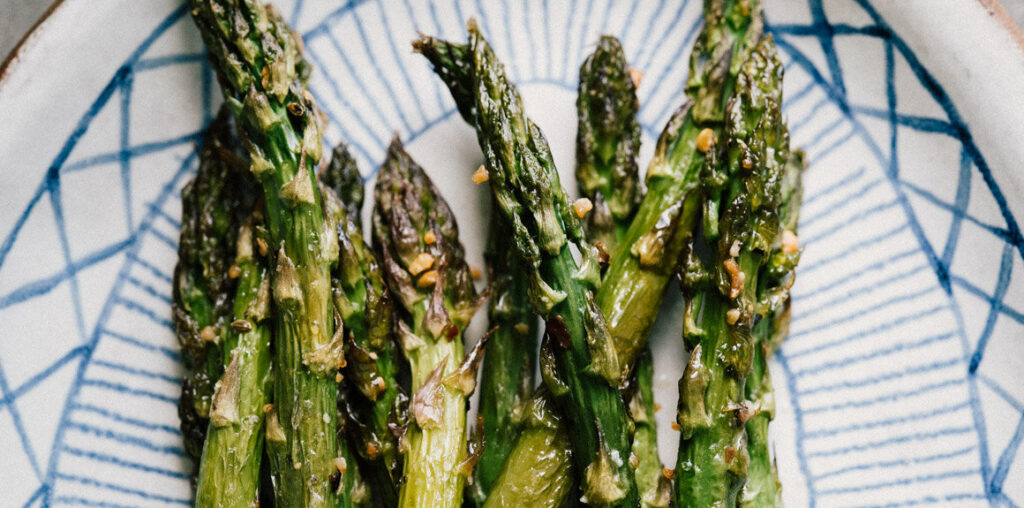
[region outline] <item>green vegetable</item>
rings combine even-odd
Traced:
[[[390,292],[386,288],[380,266],[369,247],[364,241],[358,213],[362,206],[363,183],[355,162],[344,145],[339,145],[334,151],[332,159],[319,176],[324,184],[325,208],[333,213],[338,227],[337,236],[340,249],[340,260],[332,275],[333,300],[346,329],[346,364],[342,391],[350,391],[346,398],[348,404],[342,408],[351,425],[345,426],[353,446],[365,463],[362,472],[368,479],[379,505],[392,506],[397,503],[397,481],[401,473],[397,439],[389,428],[400,396],[404,398],[398,378],[400,359],[392,336],[393,310]]]
[[[309,69],[302,58],[299,43],[277,15],[257,0],[241,2],[222,0],[191,0],[192,14],[205,42],[227,104],[237,118],[241,135],[251,160],[251,170],[262,187],[271,252],[275,253],[276,265],[272,272],[272,292],[274,303],[274,405],[267,415],[266,432],[277,506],[330,506],[349,501],[347,493],[337,493],[331,479],[337,478],[341,463],[336,431],[336,371],[343,361],[343,334],[336,334],[330,288],[330,272],[338,257],[335,227],[323,211],[314,171],[322,152],[319,119],[300,79]]]
[[[400,440],[404,455],[404,468],[399,500],[401,507],[461,507],[465,477],[471,474],[475,457],[466,457],[466,400],[475,387],[476,372],[483,342],[463,361],[463,331],[482,301],[475,289],[452,212],[422,168],[413,161],[396,138],[388,149],[387,157],[377,176],[373,222],[373,238],[387,283],[399,306],[396,333],[411,370],[413,394],[409,403],[409,423],[405,434]]]
[[[681,275],[687,305],[684,320],[684,338],[692,353],[679,384],[680,396],[677,420],[682,432],[676,472],[675,502],[678,506],[735,507],[739,490],[746,479],[749,460],[744,425],[757,411],[746,401],[745,382],[751,371],[755,345],[752,339],[754,324],[765,317],[758,290],[761,272],[769,263],[770,251],[779,233],[780,183],[788,154],[788,135],[781,116],[781,89],[782,67],[769,36],[758,44],[740,70],[734,95],[727,106],[727,120],[720,164],[713,160],[704,166],[701,181],[703,222],[688,250]]]
[[[260,253],[258,244],[265,244],[266,231],[259,222],[263,213],[257,210],[242,227],[238,236],[235,262],[231,269],[238,282],[233,305],[233,319],[222,342],[224,371],[215,386],[210,413],[210,419],[199,472],[196,507],[250,507],[257,498],[263,439],[264,407],[270,399],[270,329],[266,321],[270,313],[270,282],[267,256]]]
[[[637,156],[640,145],[640,125],[636,118],[639,105],[636,90],[626,58],[618,39],[606,35],[601,37],[594,52],[586,58],[580,69],[577,102],[578,124],[576,147],[576,176],[581,195],[592,200],[594,208],[585,221],[585,227],[588,240],[601,243],[607,252],[614,251],[628,229],[642,197],[638,173]]]
[[[560,418],[548,391],[542,385],[524,405],[522,427],[514,448],[510,451],[483,506],[496,508],[514,506],[542,508],[561,508],[566,506],[575,490],[568,428]]]
[[[243,191],[244,181],[231,166],[235,147],[229,113],[223,110],[210,125],[202,144],[197,175],[182,190],[182,226],[179,242],[178,262],[175,269],[173,289],[173,319],[186,370],[178,409],[186,451],[193,461],[195,476],[198,472],[209,419],[214,386],[224,368],[220,343],[228,334],[227,327],[231,319],[236,280],[228,276],[235,254],[235,244],[239,227],[253,204]]]
[[[700,210],[697,190],[700,172],[713,141],[721,137],[725,116],[725,104],[731,94],[740,64],[744,62],[751,46],[760,39],[762,31],[760,8],[756,0],[707,0],[705,4],[705,23],[691,56],[687,95],[692,99],[677,110],[663,131],[646,174],[647,192],[627,232],[612,255],[597,301],[607,320],[609,331],[626,365],[645,344],[659,310],[665,286],[672,275]]]
[[[745,508],[778,507],[782,505],[776,469],[771,457],[768,440],[768,426],[774,415],[774,396],[767,366],[768,358],[788,333],[790,310],[789,290],[795,279],[794,269],[800,254],[795,244],[786,245],[780,239],[772,248],[770,261],[765,273],[759,278],[763,281],[759,304],[764,308],[765,318],[755,326],[753,336],[755,343],[752,370],[746,385],[746,396],[759,411],[746,424],[750,462],[747,480],[741,492],[739,505]],[[781,204],[779,216],[781,230],[793,233],[792,242],[796,241],[797,225],[802,197],[801,174],[805,166],[802,152],[794,151],[786,164],[781,185]]]
[[[472,489],[476,503],[481,505],[502,468],[503,463],[515,444],[523,423],[523,411],[535,387],[535,379],[537,340],[537,317],[532,311],[527,284],[528,272],[519,262],[511,245],[512,235],[505,220],[495,211],[489,236],[486,255],[490,278],[491,295],[488,307],[488,326],[494,330],[482,364],[481,391],[478,414],[482,421],[486,445],[475,469]]]
[[[632,430],[627,411],[617,390],[621,369],[601,313],[592,296],[600,278],[597,250],[585,242],[580,220],[562,188],[546,140],[538,128],[525,115],[519,95],[473,21],[469,28],[469,46],[426,37],[415,42],[415,49],[425,55],[448,86],[465,120],[476,128],[494,198],[503,217],[511,224],[514,251],[528,269],[529,291],[534,308],[546,321],[551,363],[544,378],[573,431],[570,435],[576,471],[582,478],[583,497],[592,505],[629,506],[639,504],[633,468],[629,464]],[[574,260],[573,249],[581,253],[582,263]]]

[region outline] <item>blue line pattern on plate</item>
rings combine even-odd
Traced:
[[[779,352],[780,386],[792,405],[795,455],[809,506],[861,505],[864,492],[882,492],[893,506],[977,502],[1015,507],[1024,501],[1003,491],[1024,437],[1024,413],[1019,386],[1007,385],[1007,373],[985,370],[998,326],[1024,326],[1024,311],[1006,298],[1024,254],[1024,238],[1004,195],[951,98],[868,0],[855,1],[867,26],[831,21],[820,0],[807,0],[808,23],[768,25],[788,66],[786,109],[797,145],[807,148],[811,165],[802,234],[808,248],[801,276],[810,286],[796,285],[792,340]],[[0,430],[12,427],[24,459],[39,480],[15,503],[29,505],[123,506],[188,504],[187,467],[174,412],[180,368],[168,313],[182,186],[195,169],[194,145],[217,102],[205,57],[193,50],[147,57],[152,46],[173,31],[192,31],[185,4],[164,18],[118,70],[78,122],[0,247],[0,281],[9,274],[9,255],[20,247],[25,225],[47,210],[64,268],[51,273],[31,273],[30,279],[0,293],[0,313],[67,291],[77,336],[33,372],[14,374],[15,360],[0,355]],[[302,36],[318,71],[311,89],[331,121],[328,140],[347,139],[367,167],[381,158],[396,117],[407,143],[454,117],[453,103],[434,79],[428,94],[410,71],[426,64],[402,49],[408,38],[391,30],[400,12],[382,14],[384,3],[353,0],[305,25],[300,22],[311,7],[298,0],[289,11],[293,25],[312,26]],[[613,4],[606,0],[575,1],[563,20],[549,0],[474,1],[471,9],[522,86],[547,84],[574,94],[577,66],[598,34],[609,28]],[[650,78],[640,89],[643,131],[652,139],[679,100],[684,81],[669,83],[699,28],[699,2],[634,0],[618,32],[633,60]],[[106,245],[82,254],[68,230],[67,202],[72,175],[96,172],[115,164],[127,234]],[[149,73],[180,72],[196,72],[202,113],[190,132],[136,143],[132,112],[142,101],[141,78]],[[953,190],[940,191],[912,177],[900,143],[921,134],[956,148]],[[845,76],[843,47],[853,40],[880,45],[884,103],[863,105],[850,94],[856,80]],[[970,228],[977,229],[998,254],[990,281],[957,269]],[[38,404],[26,404],[49,382],[61,383],[60,417],[51,435],[37,437]],[[903,68],[937,108],[933,115],[904,111],[896,83]],[[76,149],[104,113],[116,116],[117,136],[100,153],[78,154]],[[82,303],[82,286],[96,268],[112,266],[116,274],[100,305]],[[426,6],[436,30],[463,12],[463,1],[437,0]],[[986,413],[993,399],[1007,406],[1015,424],[1010,431],[993,432]],[[159,157],[168,178],[156,188],[142,187],[147,158]],[[387,68],[371,56],[369,34],[386,36]],[[514,43],[520,33],[528,38],[529,48],[549,50],[543,66]],[[145,485],[117,483],[120,469],[153,476]],[[937,235],[927,214],[945,214],[949,226]],[[972,211],[972,201],[989,200],[999,216]],[[886,229],[865,231],[881,215],[899,217]],[[856,436],[851,444],[836,446],[836,435]],[[921,319],[939,328],[917,333]],[[348,56],[365,55],[370,65],[359,65]],[[139,399],[168,407],[156,413]],[[554,24],[565,22],[558,45]],[[843,163],[850,153],[871,156]],[[418,100],[429,94],[436,104]]]

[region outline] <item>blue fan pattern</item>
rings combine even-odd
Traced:
[[[860,492],[885,490],[895,506],[957,502],[1017,506],[1024,500],[1003,491],[1024,435],[1024,405],[1012,374],[986,370],[986,354],[997,326],[1024,326],[1024,311],[1007,300],[1014,264],[1024,259],[1024,238],[983,156],[949,97],[868,0],[857,0],[864,23],[832,23],[819,0],[807,0],[807,22],[770,26],[787,66],[787,102],[795,143],[806,148],[813,166],[801,241],[808,247],[801,278],[828,282],[798,290],[792,337],[778,356],[785,377],[776,381],[794,408],[796,452],[808,505],[852,504]],[[173,31],[192,31],[184,4],[161,22],[119,70],[78,123],[0,248],[0,282],[23,270],[29,279],[0,291],[0,316],[9,316],[33,302],[46,301],[78,334],[46,345],[40,366],[12,360],[19,350],[0,346],[0,442],[11,452],[10,465],[32,471],[37,483],[14,486],[6,499],[27,506],[72,505],[103,506],[188,504],[187,467],[175,422],[179,366],[167,311],[180,208],[179,189],[195,169],[194,145],[216,102],[211,74],[200,51],[166,54],[153,50]],[[655,137],[681,96],[686,54],[699,27],[699,2],[617,2],[574,0],[568,9],[543,0],[401,2],[384,10],[381,0],[357,0],[315,19],[299,0],[291,13],[292,21],[318,20],[303,36],[320,75],[311,89],[331,120],[327,138],[349,140],[364,164],[379,160],[394,127],[410,142],[453,116],[454,104],[422,62],[415,66],[402,45],[414,29],[461,39],[461,20],[475,15],[520,85],[549,84],[575,93],[575,70],[598,33],[616,33],[624,40],[632,63],[647,72],[640,116],[646,136]],[[196,75],[201,99],[193,131],[144,142],[133,140],[131,122],[138,100],[137,81],[186,69]],[[74,176],[109,171],[121,196],[124,234],[99,231],[97,235],[114,239],[95,251],[81,253],[70,226]],[[885,103],[866,106],[845,88],[842,40],[867,40],[881,47]],[[955,184],[944,193],[913,178],[901,166],[901,140],[926,134],[955,153]],[[65,263],[49,272],[29,266],[18,245],[27,227],[50,231]],[[994,280],[975,280],[958,268],[956,254],[966,241],[992,244]],[[931,115],[902,112],[894,85],[903,67],[935,105]],[[118,135],[115,151],[80,154],[79,142],[102,128]],[[887,211],[898,217],[891,229],[863,234],[857,226]],[[83,287],[104,277],[112,282],[103,302],[82,301]],[[862,431],[877,436],[845,448],[825,448],[828,438]],[[911,413],[879,409],[922,395],[944,393]],[[948,325],[944,332],[913,337],[915,322],[926,319]],[[142,173],[150,166],[163,167],[159,187],[144,188]],[[949,227],[935,232],[921,214],[941,214]],[[119,484],[119,470],[145,475],[146,483]],[[1008,417],[1019,423],[1008,432],[990,427],[989,420]],[[831,377],[830,370],[861,364],[860,376]],[[861,307],[848,304],[886,289],[886,299]],[[873,155],[853,167],[841,157],[852,150]],[[67,398],[59,400],[34,398],[44,387]],[[991,203],[987,216],[972,212],[972,201]],[[114,443],[123,454],[96,450],[95,442]],[[556,34],[549,19],[564,21],[571,29]],[[878,480],[860,481],[872,472],[897,471]],[[855,244],[838,242],[844,229],[854,232]],[[843,305],[858,310],[844,314],[830,311]]]

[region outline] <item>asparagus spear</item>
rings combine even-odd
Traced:
[[[380,266],[364,241],[358,213],[362,206],[363,182],[358,169],[345,144],[335,148],[331,161],[321,173],[320,178],[324,184],[325,208],[333,213],[338,226],[337,236],[340,249],[340,261],[332,276],[334,303],[347,329],[348,338],[344,386],[341,391],[348,391],[347,404],[340,406],[351,425],[347,428],[353,445],[366,465],[361,471],[369,480],[379,506],[394,506],[397,502],[396,484],[400,473],[397,440],[388,427],[401,389],[398,379],[399,367],[396,348],[391,333],[393,320],[391,296],[385,286]]]
[[[483,506],[487,508],[496,507],[518,506],[544,508],[563,508],[576,487],[571,479],[573,475],[569,437],[569,430],[559,416],[549,393],[542,385],[526,403],[523,411],[524,419],[518,439],[508,455]]]
[[[198,174],[182,190],[182,226],[179,243],[179,259],[175,269],[173,292],[173,319],[187,373],[179,402],[179,413],[186,451],[194,463],[193,481],[199,471],[200,461],[209,418],[214,385],[223,370],[220,340],[227,335],[226,328],[231,316],[235,279],[229,277],[229,268],[233,259],[235,238],[244,213],[252,206],[245,193],[236,192],[241,182],[227,161],[233,147],[230,117],[223,109],[209,127],[200,150]]]
[[[618,38],[606,35],[601,37],[594,52],[586,58],[580,69],[577,102],[578,124],[576,147],[576,175],[581,194],[593,202],[594,209],[585,222],[586,237],[592,242],[601,242],[607,252],[613,251],[628,229],[642,197],[638,174],[637,157],[640,144],[640,126],[636,117],[639,104],[636,94],[636,86]]]
[[[673,115],[661,136],[646,174],[647,191],[629,228],[614,252],[597,299],[617,348],[626,353],[620,357],[627,366],[645,344],[658,312],[664,289],[675,268],[699,211],[697,194],[698,176],[710,148],[721,135],[725,117],[725,104],[731,94],[739,67],[763,32],[758,0],[709,0],[705,2],[705,24],[691,56],[687,94],[690,100]]]
[[[483,361],[481,379],[481,394],[478,413],[482,420],[486,445],[474,471],[473,493],[476,504],[482,504],[502,468],[502,464],[512,450],[523,424],[523,411],[535,386],[537,319],[531,308],[526,282],[528,275],[516,256],[511,245],[512,234],[505,220],[494,210],[486,255],[490,276],[491,297],[488,307],[489,327],[495,330],[488,344],[488,351]]]
[[[578,126],[576,157],[576,175],[581,194],[592,200],[595,209],[584,224],[587,238],[607,251],[615,251],[628,230],[642,198],[636,159],[640,144],[640,126],[636,118],[638,107],[635,82],[620,43],[614,36],[602,36],[594,52],[581,65],[577,100]],[[636,469],[636,479],[643,506],[668,506],[670,495],[670,482],[664,475],[658,452],[653,393],[653,365],[649,347],[618,350],[620,361],[634,362],[630,355],[634,350],[640,353],[626,393],[626,400],[633,417],[635,428],[631,459]]]
[[[404,450],[404,472],[399,499],[399,507],[456,507],[461,505],[465,477],[471,473],[473,464],[466,451],[466,406],[468,397],[475,387],[475,370],[483,340],[463,363],[463,332],[482,300],[477,294],[458,234],[457,225],[453,214],[428,176],[410,157],[396,138],[389,147],[385,161],[377,176],[373,222],[373,237],[386,280],[400,307],[396,327],[399,340],[411,370],[413,396],[410,402],[410,422],[401,443]]]
[[[703,222],[682,268],[683,290],[687,297],[683,336],[692,352],[680,383],[678,422],[682,431],[676,474],[675,502],[679,506],[735,506],[738,492],[746,478],[749,460],[743,424],[756,412],[745,400],[745,381],[751,370],[754,345],[751,337],[754,324],[765,317],[758,298],[759,276],[769,261],[769,253],[779,231],[780,182],[788,155],[788,135],[781,117],[781,87],[782,69],[769,36],[759,43],[741,69],[733,98],[729,101],[722,163],[706,163],[702,176]]]
[[[774,462],[771,457],[768,440],[768,428],[774,414],[774,397],[766,361],[788,332],[790,309],[789,290],[795,279],[794,269],[800,255],[797,243],[797,225],[802,197],[801,174],[805,166],[802,152],[794,151],[786,164],[781,185],[781,201],[779,220],[782,233],[772,249],[770,261],[765,273],[760,277],[764,282],[759,303],[765,310],[766,317],[755,327],[754,334],[755,345],[752,371],[747,381],[746,390],[747,397],[758,410],[757,414],[746,423],[750,461],[747,480],[741,493],[739,505],[746,508],[765,507],[782,507],[781,494]]]
[[[249,508],[257,498],[263,438],[264,406],[268,403],[270,382],[270,330],[265,321],[270,312],[270,284],[267,255],[260,253],[258,245],[265,245],[265,230],[260,223],[263,212],[256,210],[242,227],[238,236],[235,261],[228,273],[238,281],[233,304],[233,320],[222,343],[224,372],[216,384],[212,400],[209,426],[203,451],[197,490],[196,506]]]
[[[284,24],[257,0],[238,2],[223,0],[192,0],[192,14],[205,42],[226,101],[238,119],[241,134],[252,161],[251,170],[262,187],[272,252],[277,252],[272,287],[275,306],[274,406],[268,415],[266,430],[277,504],[281,506],[334,506],[339,499],[331,480],[343,467],[336,437],[336,369],[342,364],[343,335],[335,334],[330,289],[330,269],[337,259],[336,235],[323,212],[314,171],[322,151],[319,122],[312,103],[300,80],[305,65],[296,39]]]
[[[561,186],[547,143],[539,129],[525,116],[519,94],[505,76],[504,70],[472,20],[469,27],[469,46],[425,37],[415,42],[415,49],[426,56],[449,87],[466,121],[476,127],[492,190],[503,216],[512,226],[514,252],[527,265],[529,290],[534,309],[546,320],[549,334],[555,337],[553,351],[558,374],[545,377],[545,382],[557,400],[564,396],[563,412],[574,431],[570,433],[577,472],[583,476],[582,487],[587,502],[596,505],[637,505],[638,499],[633,469],[629,464],[632,428],[617,387],[621,371],[602,316],[592,296],[600,276],[596,250],[585,242],[579,218],[583,211],[579,206],[571,207]],[[571,253],[574,248],[582,254],[583,262],[578,264]]]

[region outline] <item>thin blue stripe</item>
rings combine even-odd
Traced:
[[[932,316],[942,311],[947,311],[951,308],[947,305],[938,305],[927,309],[906,314],[882,324],[847,335],[840,339],[822,342],[812,347],[802,350],[788,353],[791,358],[796,358],[820,352],[829,349],[841,346],[866,338],[870,338],[876,334],[882,332],[910,323],[912,323]]]
[[[851,131],[842,137],[833,142],[833,143],[821,151],[810,156],[809,167],[818,167],[815,165],[822,160],[835,150],[841,147],[853,138],[856,133],[856,129],[851,129]]]
[[[804,230],[821,220],[829,217],[840,211],[844,210],[862,200],[868,192],[881,184],[884,180],[879,178],[868,182],[857,188],[851,189],[835,199],[827,209],[819,213],[814,214],[806,219],[800,221],[799,226]],[[802,205],[806,207],[806,204]]]
[[[895,444],[899,444],[914,441],[921,441],[940,438],[957,435],[968,434],[974,432],[974,427],[949,427],[937,431],[906,434],[888,438],[883,440],[869,442],[864,444],[856,444],[815,452],[808,454],[808,458],[817,458],[841,456],[856,452],[874,450]]]
[[[882,468],[886,469],[901,466],[908,466],[914,464],[925,464],[937,461],[961,456],[977,449],[977,447],[972,445],[952,452],[947,452],[909,459],[904,458],[892,460],[881,461],[877,461],[849,466],[826,472],[815,476],[815,481],[856,471],[862,471]]]
[[[17,404],[12,401],[6,405],[10,414],[17,434],[22,446],[22,449],[31,466],[36,477],[41,480],[43,476],[42,472],[35,454],[34,447],[29,439],[22,420],[21,415],[17,408]],[[10,389],[2,363],[0,363],[0,394],[4,395],[5,399],[9,398]]]
[[[865,166],[860,166],[857,170],[846,175],[828,186],[809,195],[805,195],[802,201],[802,207],[806,210],[808,206],[823,197],[827,197],[837,190],[841,189],[854,182],[864,175],[866,170]]]
[[[444,98],[445,96],[442,90],[441,80],[435,79],[430,81],[432,81],[438,108],[439,111],[444,111],[447,106]],[[442,36],[443,29],[436,11],[436,2],[432,1],[427,3],[429,12],[433,22],[437,35]],[[410,19],[414,19],[411,13],[411,6],[407,0],[403,0],[410,11]]]
[[[923,395],[946,388],[959,386],[965,383],[965,379],[951,379],[944,381],[930,384],[914,388],[915,389],[889,393],[879,396],[875,396],[865,399],[854,400],[808,408],[803,411],[807,415],[853,408],[863,408],[885,403],[892,402]]]
[[[664,46],[666,40],[673,29],[679,22],[685,9],[688,4],[689,0],[683,0],[680,4],[674,16],[662,32],[660,37],[656,43],[646,54],[645,64],[644,62],[641,68],[650,68],[655,54],[654,48],[660,48]],[[639,63],[639,59],[635,60]]]
[[[152,286],[134,277],[130,276],[127,279],[129,283],[150,295],[163,301],[169,305],[173,303],[172,298],[163,291],[158,290]]]
[[[148,473],[152,473],[173,478],[187,480],[189,479],[189,475],[180,472],[132,461],[128,461],[112,455],[77,448],[65,445],[62,451],[75,456],[106,463],[133,470]]]
[[[331,31],[326,31],[325,35],[330,45],[336,54],[342,61],[351,77],[365,97],[369,88],[349,59],[340,43]],[[385,145],[383,139],[378,136],[362,118],[361,114],[351,106],[334,80],[327,80],[330,88],[337,100],[347,108],[371,136],[377,140],[382,149]],[[377,101],[367,96],[367,103],[378,118],[380,125],[390,125],[391,121],[380,108]],[[326,68],[315,51],[308,51],[318,68]],[[408,127],[408,123],[403,117],[403,123]]]
[[[105,489],[125,494],[134,495],[144,499],[191,506],[191,499],[176,498],[155,494],[140,490],[129,488],[115,484],[103,482],[90,478],[67,474],[57,472],[56,477],[60,479],[76,482],[81,484]]]
[[[80,384],[86,387],[93,387],[122,394],[143,397],[175,405],[178,403],[178,398],[146,390],[134,388],[120,383],[116,383],[97,379],[84,379]]]
[[[516,47],[513,42],[512,37],[512,20],[508,0],[502,0],[501,4],[502,8],[502,16],[504,20],[505,38],[507,49],[507,54],[505,59],[509,64],[509,73],[513,82],[526,77],[518,71],[518,61]],[[492,37],[496,37],[496,34],[492,34]],[[532,55],[532,52],[527,55]]]
[[[918,476],[862,485],[829,489],[818,491],[818,494],[825,495],[837,495],[861,492],[889,487],[903,486],[953,478],[976,475],[981,471],[977,469],[969,469],[965,470],[957,470]]]
[[[807,125],[813,119],[815,114],[822,108],[827,105],[832,104],[828,97],[823,97],[809,109],[810,110],[798,119],[789,123],[789,130],[791,137],[795,136],[797,132]]]
[[[957,493],[955,494],[948,494],[940,497],[928,496],[919,499],[909,500],[894,503],[890,503],[883,505],[860,505],[852,508],[899,508],[909,506],[915,506],[923,504],[928,504],[951,503],[956,501],[971,500],[983,500],[987,498],[983,495],[975,493]]]
[[[343,124],[337,116],[336,117],[330,108],[322,108],[319,110],[328,116],[328,124],[335,126],[341,131],[347,133]],[[352,137],[348,137],[347,142],[364,156],[368,160],[373,160],[369,150],[363,143],[355,141]],[[313,96],[317,104],[326,104],[314,83],[308,89]],[[376,142],[378,146],[378,150],[383,150],[383,146],[372,131],[367,131],[372,141]],[[314,55],[314,51],[309,51],[307,54]],[[322,141],[327,145],[327,139]],[[355,116],[359,113],[353,113]]]
[[[78,346],[66,353],[48,366],[32,376],[12,391],[7,391],[6,382],[4,388],[4,397],[0,398],[0,407],[11,403],[30,391],[47,378],[65,365],[76,359],[87,351],[86,346]]]
[[[125,150],[119,149],[118,151],[99,154],[63,166],[60,170],[60,174],[64,175],[95,167],[104,164],[119,162],[123,156],[132,158],[147,155],[180,145],[198,144],[202,137],[202,132],[194,132],[180,136],[160,141],[143,143],[129,147]]]
[[[871,281],[861,286],[829,300],[809,309],[793,314],[793,322],[798,322],[811,317],[823,310],[831,309],[846,303],[856,297],[873,294],[876,292],[887,288],[894,284],[899,283],[929,269],[928,265],[921,265],[908,271],[898,274],[886,277],[881,281]]]
[[[943,334],[933,335],[917,341],[908,343],[904,342],[867,352],[829,361],[797,371],[793,374],[797,377],[813,376],[825,371],[849,367],[858,363],[924,347],[954,338],[954,333],[945,333]]]
[[[148,58],[140,60],[130,67],[136,73],[176,65],[191,63],[199,63],[201,64],[206,62],[206,57],[205,53],[196,53],[192,54],[183,54],[167,55]]]
[[[652,120],[660,123],[666,122],[669,114],[685,100],[685,94],[686,78],[676,81],[667,79],[666,76],[673,67],[673,64],[681,60],[683,52],[690,47],[692,41],[702,26],[702,19],[698,17],[683,38],[675,53],[662,69],[660,75],[654,80],[655,88],[647,93],[647,97],[652,99],[666,82],[676,83],[677,87],[664,101],[663,105],[659,112]],[[638,115],[642,115],[645,109],[652,102],[648,101],[642,105]]]
[[[953,274],[950,278],[953,284],[964,289],[970,293],[984,300],[991,305],[996,305],[1001,313],[1020,323],[1024,324],[1024,312],[1019,311],[1008,306],[1003,302],[998,302],[991,296],[967,280]]]
[[[526,36],[528,60],[532,63],[529,67],[530,71],[530,76],[523,76],[523,79],[531,79],[536,78],[539,73],[537,66],[539,59],[534,56],[537,54],[534,42],[533,27],[530,17],[530,1],[526,0],[521,3],[523,22],[523,26]]]
[[[938,361],[933,363],[905,368],[901,370],[888,372],[883,374],[873,373],[863,378],[848,380],[801,390],[796,394],[802,397],[824,392],[832,392],[843,389],[856,389],[910,376],[929,373],[937,370],[962,364],[963,360],[960,356],[951,359]]]
[[[970,358],[968,369],[971,373],[976,372],[980,364],[995,326],[1001,305],[1009,287],[1014,257],[1012,245],[1004,244],[1003,252],[996,287],[992,296],[990,309],[985,324],[974,351]]]
[[[140,266],[159,279],[164,281],[169,284],[173,283],[172,277],[164,272],[162,268],[157,267],[151,263],[139,257],[134,252],[129,252],[128,257],[135,265]],[[130,245],[134,246],[138,244],[133,240]]]
[[[124,297],[120,296],[116,298],[116,303],[127,309],[131,310],[146,317],[156,324],[163,326],[174,332],[173,323],[169,320],[160,316],[156,312],[140,303]]]
[[[67,421],[65,427],[72,429],[98,437],[111,440],[123,444],[137,447],[160,453],[185,457],[186,453],[182,447],[173,445],[161,445],[155,444],[146,439],[131,435],[117,432],[73,421]]]
[[[961,217],[971,222],[996,236],[1002,241],[1007,242],[1011,240],[1009,232],[1005,229],[983,222],[979,219],[972,216],[960,209],[943,201],[929,191],[909,181],[901,180],[898,183],[933,204],[945,210],[953,213],[954,217]]]
[[[138,508],[138,505],[127,505],[111,503],[104,501],[100,501],[74,496],[58,496],[52,499],[52,502],[58,504],[66,504],[86,506],[92,506],[102,508]]]
[[[572,1],[566,21],[566,26],[564,36],[562,71],[562,82],[569,82],[571,74],[570,69],[570,54],[569,56],[570,36],[574,15],[578,10],[576,7],[577,0],[572,0]]]
[[[121,414],[111,410],[93,405],[84,403],[76,403],[71,407],[75,411],[80,411],[88,413],[92,413],[117,422],[147,430],[157,430],[180,436],[181,432],[179,427],[162,424],[148,422]]]
[[[957,412],[970,407],[969,400],[959,403],[945,406],[928,411],[913,413],[907,415],[879,420],[858,423],[845,426],[808,432],[803,435],[804,439],[828,438],[844,433],[888,427],[905,423],[931,419],[941,416]]]
[[[909,293],[893,295],[889,298],[862,309],[857,309],[843,315],[835,317],[831,320],[809,328],[797,329],[797,331],[791,332],[789,337],[794,338],[799,337],[835,327],[864,316],[876,311],[883,310],[891,310],[890,307],[896,304],[925,296],[935,291],[937,287],[931,286]]]
[[[400,71],[413,102],[423,122],[427,122],[428,118],[422,106],[422,102],[417,98],[416,89],[413,84],[407,68],[403,63],[399,55],[395,42],[395,38],[392,33],[388,19],[387,12],[380,0],[375,0],[380,12],[380,17],[386,36],[393,58]],[[401,113],[403,109],[396,95],[392,92],[392,99],[395,109]],[[370,59],[374,62],[374,66],[379,68],[375,59],[370,54]],[[369,51],[368,41],[364,39],[368,53]],[[362,31],[361,25],[357,25],[361,35]],[[358,22],[358,18],[353,12],[353,16]],[[411,14],[409,19],[415,19]],[[382,79],[384,74],[380,72]],[[409,131],[413,130],[409,127]]]
[[[909,228],[909,224],[905,223],[901,225],[875,236],[861,240],[846,248],[841,252],[817,262],[801,266],[801,275],[806,277],[808,273],[812,272],[819,268],[829,266],[845,259],[850,256],[857,254],[862,250],[872,247],[901,233]],[[855,278],[861,276],[858,272],[850,275]],[[904,252],[893,257],[905,256]],[[910,253],[916,253],[920,252],[918,249]]]
[[[127,365],[108,361],[100,359],[92,359],[91,365],[99,366],[129,374],[165,381],[179,387],[182,381],[181,376],[173,376]]]
[[[135,229],[134,216],[132,208],[131,158],[126,155],[131,146],[130,138],[131,130],[131,98],[133,89],[134,75],[130,67],[126,67],[120,86],[120,149],[121,153],[120,160],[120,172],[125,211],[129,232]]]
[[[991,389],[1018,412],[1024,413],[1024,404],[1015,398],[1001,386],[992,379],[982,373],[976,373],[975,378],[983,382],[988,387]]]
[[[1023,414],[1014,432],[1012,439],[998,459],[997,465],[989,482],[989,491],[998,493],[1002,492],[1003,486],[1010,468],[1016,456],[1021,443],[1024,438],[1024,416]]]
[[[121,342],[145,349],[150,351],[162,353],[169,358],[176,362],[180,362],[181,358],[178,350],[149,343],[137,338],[126,335],[106,329],[97,329],[97,332],[115,339]]]
[[[130,244],[131,239],[108,246],[90,253],[79,260],[72,263],[59,273],[52,276],[36,280],[25,284],[17,288],[0,298],[0,310],[48,293],[78,272],[105,260],[121,252]]]
[[[796,379],[792,374],[787,355],[784,350],[779,350],[775,356],[784,373],[791,404],[794,414],[794,426],[797,460],[800,471],[806,484],[809,508],[814,508],[816,504],[814,482],[809,470],[808,458],[803,437],[805,430],[804,416],[798,396],[799,393],[796,388]]]
[[[890,257],[859,269],[830,282],[831,283],[823,284],[812,290],[805,292],[799,292],[793,295],[794,302],[810,299],[823,292],[841,287],[848,282],[858,280],[869,272],[882,270],[888,265],[916,255],[918,251],[914,249],[898,253]],[[824,264],[819,261],[819,265]]]

